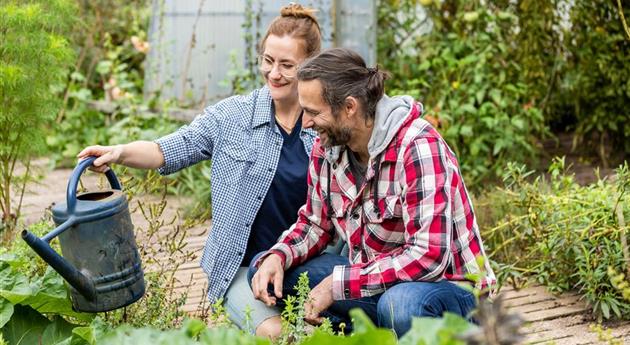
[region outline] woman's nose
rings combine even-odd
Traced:
[[[274,64],[269,74],[269,77],[273,79],[280,79],[282,76],[279,70],[279,66],[275,64]]]

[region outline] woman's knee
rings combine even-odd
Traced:
[[[274,340],[278,338],[281,334],[282,330],[281,320],[280,316],[274,316],[266,319],[257,326],[255,332],[256,336],[267,338]]]

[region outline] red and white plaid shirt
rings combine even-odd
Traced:
[[[415,104],[394,138],[380,155],[370,158],[364,182],[358,190],[349,165],[348,151],[343,148],[335,162],[330,161],[318,138],[313,148],[308,175],[308,196],[306,204],[300,209],[297,222],[281,236],[279,242],[268,251],[282,256],[285,270],[298,265],[322,252],[330,242],[338,238],[348,243],[350,266],[335,266],[333,273],[333,296],[335,300],[352,299],[376,295],[399,282],[420,281],[467,281],[467,274],[478,274],[482,271],[475,257],[482,255],[485,260],[485,276],[480,284],[484,287],[495,283],[495,278],[484,252],[475,215],[454,154],[440,135],[429,123],[420,117],[421,105]],[[327,205],[326,194],[330,188],[331,210]],[[331,181],[328,185],[328,164],[331,164]]]

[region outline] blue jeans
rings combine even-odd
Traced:
[[[411,321],[413,317],[440,317],[445,312],[455,313],[468,318],[470,313],[475,307],[475,299],[472,293],[448,281],[443,280],[439,282],[401,282],[389,288],[383,293],[373,296],[356,299],[335,301],[331,307],[320,316],[328,317],[334,325],[344,322],[347,326],[351,326],[349,311],[355,308],[360,308],[380,327],[393,329],[400,338],[411,328]],[[311,289],[332,273],[334,266],[339,265],[350,265],[349,261],[346,257],[325,253],[285,272],[283,284],[283,296],[297,293],[294,289],[302,272],[308,272],[309,284]],[[251,280],[257,269],[250,264],[248,275],[248,280],[251,287]],[[261,253],[252,260],[252,264],[256,262]],[[270,294],[274,288],[270,286]]]

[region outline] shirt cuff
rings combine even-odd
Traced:
[[[292,261],[291,250],[289,246],[283,243],[280,243],[275,245],[258,259],[254,264],[255,267],[259,267],[263,260],[272,254],[277,254],[281,259],[283,267],[285,271],[290,268]]]
[[[361,290],[361,284],[360,280],[361,266],[346,266],[340,265],[334,267],[332,275],[332,290],[333,300],[338,300],[357,299],[362,297]]]

